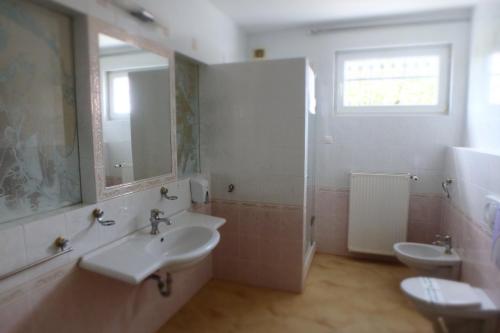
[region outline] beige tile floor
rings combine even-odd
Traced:
[[[356,260],[331,255],[317,254],[314,259],[307,281],[306,288],[302,294],[293,294],[246,286],[218,280],[212,280],[187,304],[162,327],[158,333],[184,333],[223,332],[282,333],[351,332],[355,333],[412,332],[432,332],[431,324],[417,313],[399,290],[399,282],[413,273],[407,268],[396,264]]]

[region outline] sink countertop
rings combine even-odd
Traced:
[[[217,217],[186,211],[184,211],[170,217],[173,224],[169,226],[162,223],[160,226],[160,234],[156,235],[150,235],[150,226],[143,228],[132,234],[121,239],[106,245],[82,257],[79,266],[84,269],[108,276],[132,284],[138,284],[150,275],[165,265],[169,258],[163,254],[153,254],[145,250],[148,244],[156,238],[161,238],[174,231],[189,227],[201,226],[214,230],[218,229],[225,223],[225,219]]]

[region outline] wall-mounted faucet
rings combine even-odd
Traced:
[[[164,215],[164,212],[159,210],[160,209],[152,209],[150,213],[151,232],[149,232],[153,235],[155,235],[159,234],[159,230],[158,226],[160,222],[164,222],[168,225],[172,225],[173,222],[168,218],[160,218],[160,215]]]
[[[113,220],[104,220],[104,211],[98,208],[94,209],[92,214],[96,221],[100,223],[101,225],[106,226],[111,226],[115,224],[115,221]]]
[[[176,200],[179,198],[176,196],[169,196],[168,193],[168,189],[165,187],[161,187],[160,191],[161,197],[162,198],[164,198],[168,200]]]
[[[449,178],[442,182],[442,188],[448,199],[452,198],[451,197],[450,191],[449,189],[450,185],[454,184],[453,183],[453,180]]]
[[[434,245],[443,246],[445,249],[445,254],[451,254],[452,252],[452,237],[448,235],[442,236],[438,234],[436,236],[436,240],[431,243]]]

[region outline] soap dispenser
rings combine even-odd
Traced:
[[[205,204],[209,202],[209,185],[208,180],[200,176],[189,179],[191,180],[190,181],[190,185],[192,202],[195,203],[203,203]]]

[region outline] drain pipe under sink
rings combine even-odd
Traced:
[[[171,295],[172,289],[172,282],[173,282],[171,274],[167,272],[166,276],[164,281],[161,276],[158,274],[152,274],[146,279],[151,279],[157,282],[158,289],[160,294],[164,297],[168,297]]]

